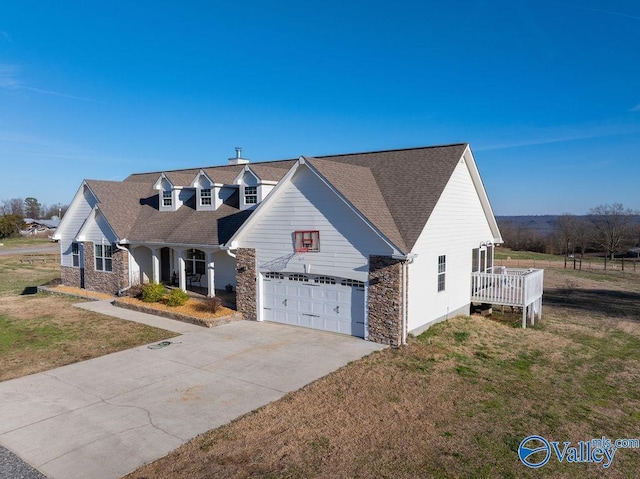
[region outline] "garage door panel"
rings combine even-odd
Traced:
[[[289,324],[364,337],[364,288],[350,285],[354,282],[347,279],[348,286],[342,278],[320,277],[313,277],[309,275],[278,273],[278,279],[263,278],[263,289],[264,319]]]

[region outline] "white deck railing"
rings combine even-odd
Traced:
[[[543,278],[544,270],[538,269],[515,269],[499,267],[490,272],[472,272],[471,293],[471,301],[475,302],[518,307],[523,307],[523,327],[526,315],[526,308],[530,306],[532,322],[535,313],[541,316],[543,288]]]

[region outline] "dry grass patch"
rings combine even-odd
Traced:
[[[44,294],[36,295],[0,298],[0,381],[10,379],[126,349],[143,344],[173,337],[175,333],[90,312],[73,307],[73,299]]]
[[[50,291],[54,293],[59,293],[71,295],[80,297],[96,299],[101,300],[110,300],[114,298],[114,296],[109,294],[97,292],[79,288],[61,285],[58,285],[47,288]]]
[[[589,314],[589,304],[578,306],[545,305],[545,318],[534,327],[522,331],[506,321],[493,321],[477,317],[460,317],[435,326],[402,349],[381,351],[354,363],[255,412],[201,436],[166,457],[126,477],[130,479],[187,477],[192,478],[357,478],[437,478],[474,477],[533,478],[636,477],[640,466],[640,450],[618,450],[611,468],[605,470],[600,466],[551,462],[538,471],[526,468],[517,457],[519,441],[534,433],[552,440],[575,442],[596,437],[636,438],[640,421],[640,325],[638,320]],[[605,287],[625,288],[620,282]]]

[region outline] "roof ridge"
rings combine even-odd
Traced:
[[[396,152],[446,148],[469,145],[468,141],[448,144],[413,147],[366,151],[326,155],[300,155],[306,157],[319,159],[323,159],[335,157],[340,157],[362,155]],[[145,172],[132,173],[128,176],[159,174],[168,173],[185,172],[191,170],[201,170],[215,168],[236,167],[244,165],[235,165],[223,164],[221,165],[214,165],[206,166],[181,168],[168,170],[149,171]],[[259,161],[246,163],[246,165],[269,165],[277,163],[296,161],[299,157],[295,158]]]
[[[358,155],[363,155],[385,153],[397,152],[410,151],[431,149],[455,147],[468,145],[468,141],[448,144],[416,147],[397,148],[393,149],[381,150],[376,150],[360,152],[345,153],[341,154],[336,154],[320,156],[316,156],[313,158],[321,159],[335,157],[353,156]]]

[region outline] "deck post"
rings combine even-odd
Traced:
[[[526,329],[527,308],[527,306],[523,306],[522,326],[523,329]]]
[[[535,302],[532,302],[530,305],[530,323],[532,327],[534,325],[535,317]]]
[[[543,319],[542,318],[542,312],[543,306],[542,297],[540,297],[539,300],[539,320]]]

